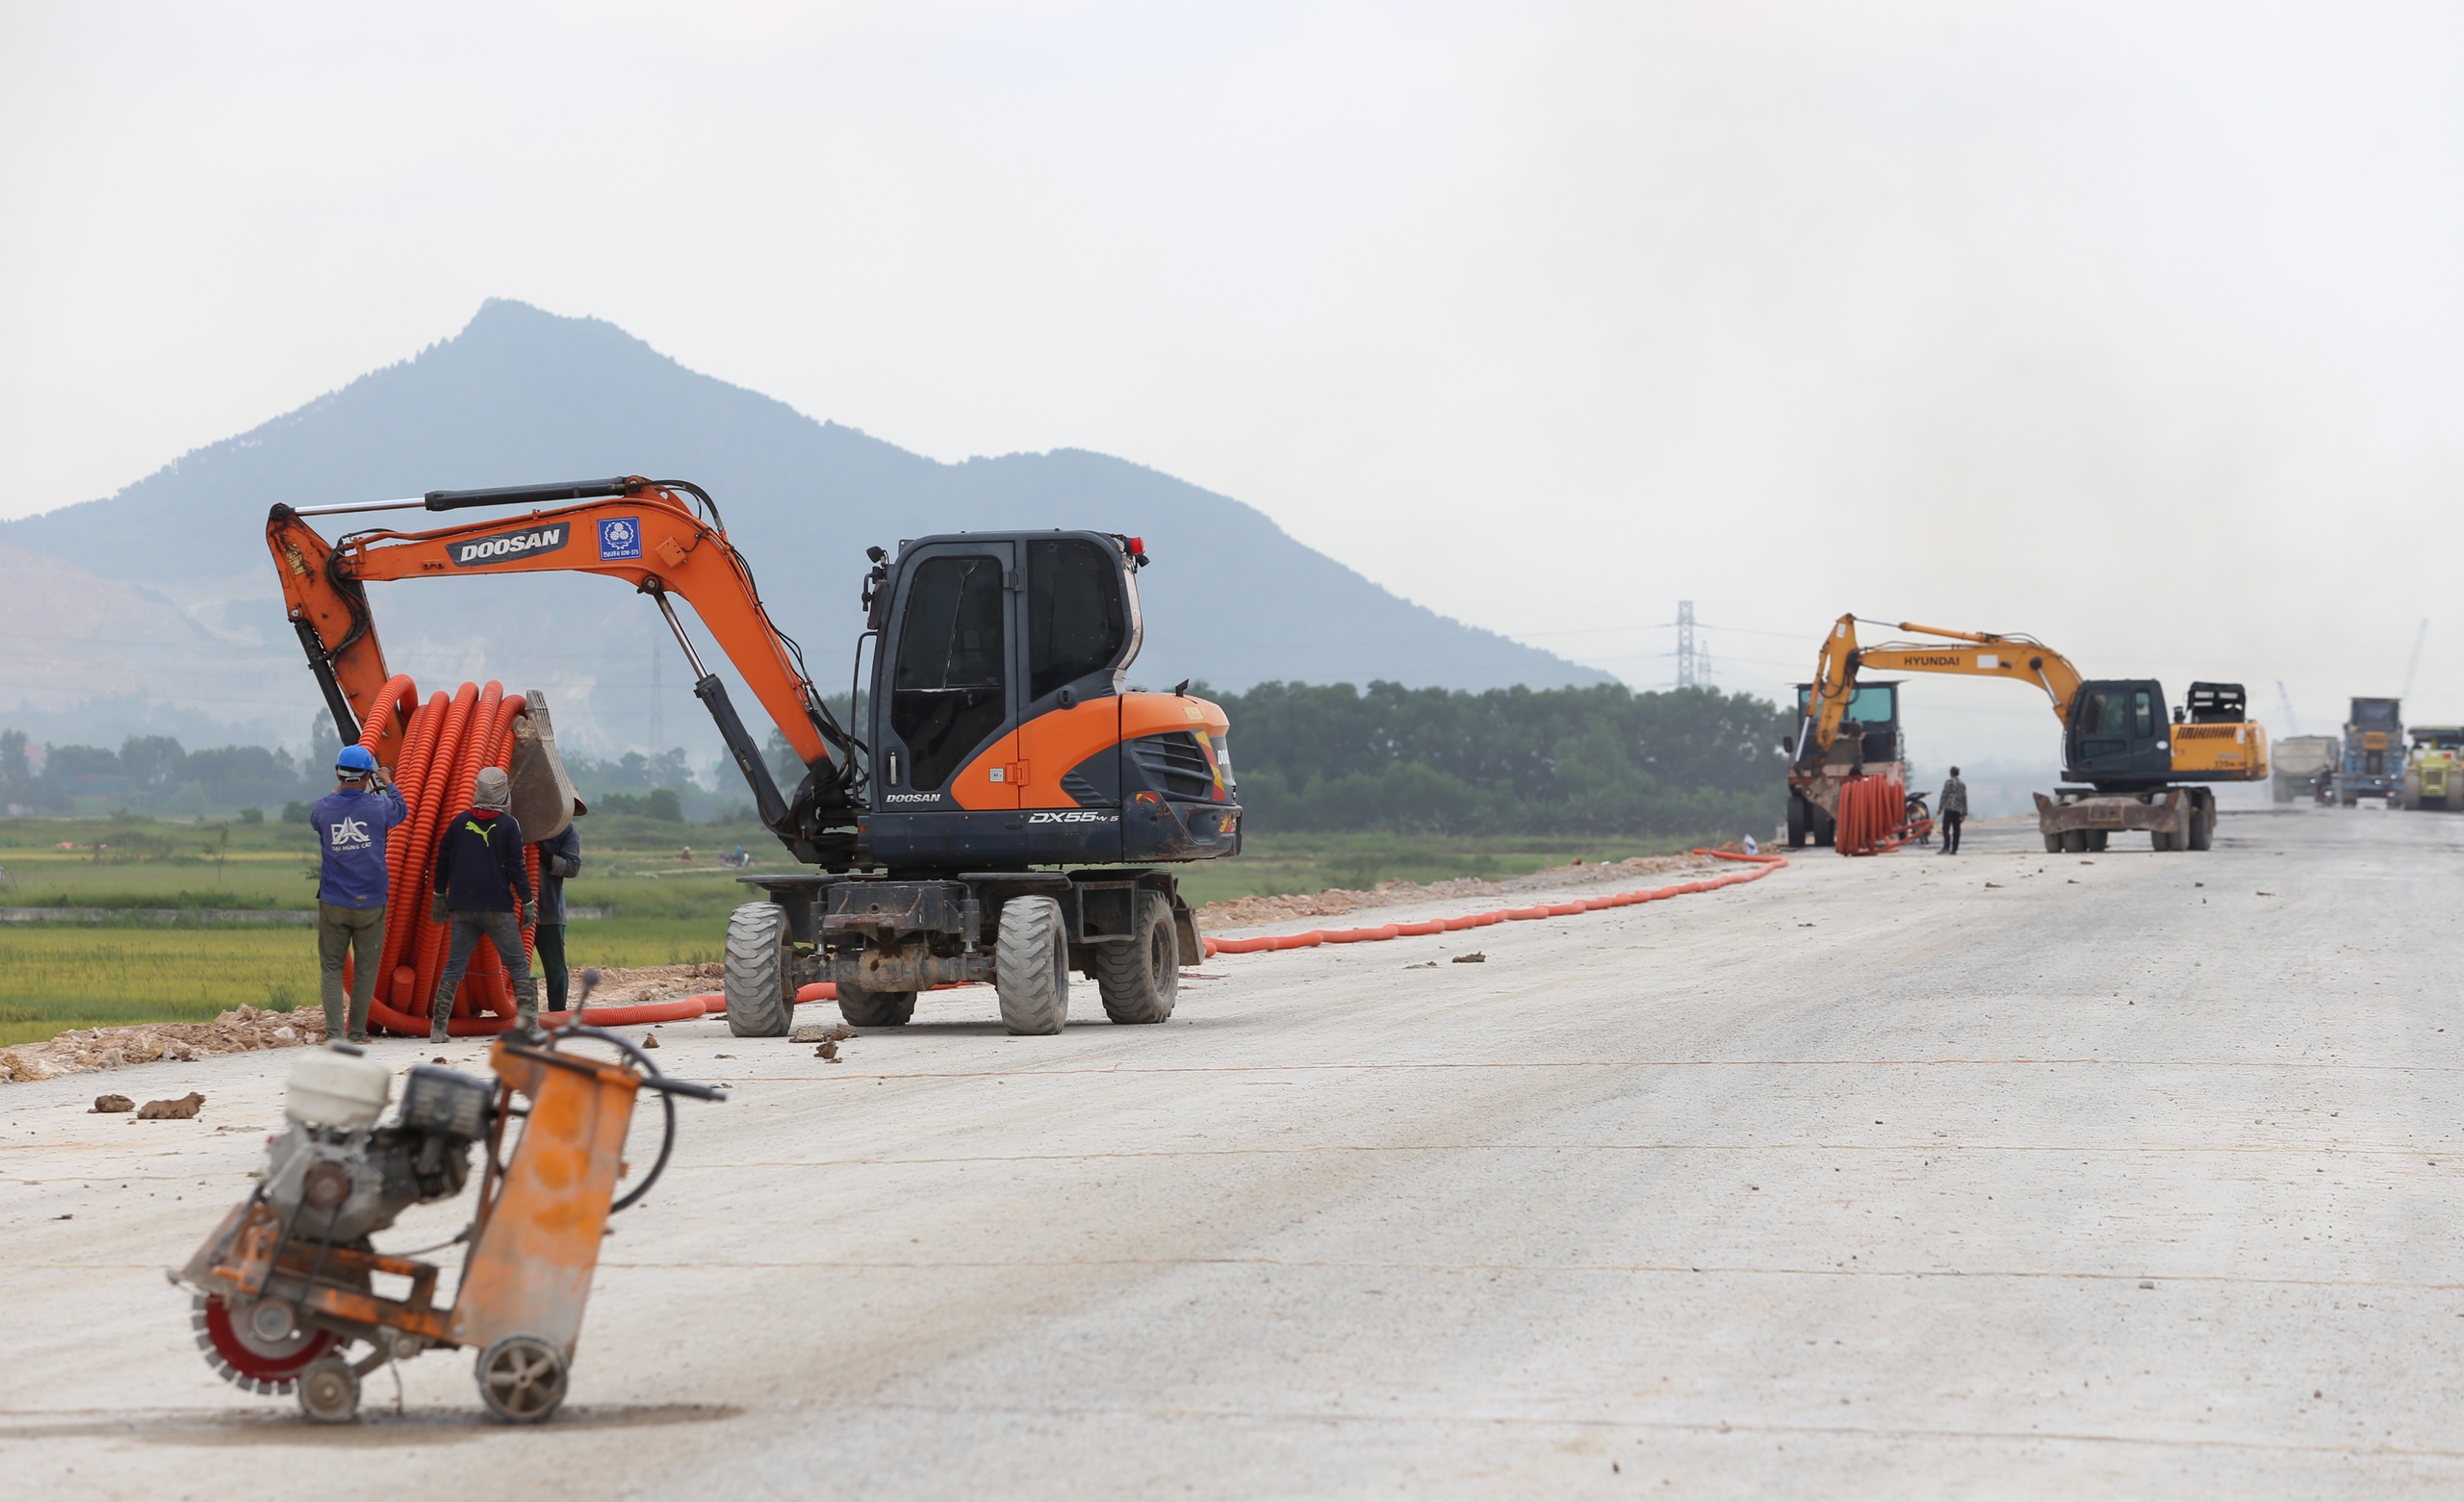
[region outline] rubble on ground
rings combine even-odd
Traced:
[[[165,1059],[188,1061],[214,1056],[321,1043],[325,1039],[322,1010],[311,1006],[281,1013],[244,1005],[202,1025],[167,1023],[71,1030],[43,1042],[0,1049],[0,1082],[31,1082]]]
[[[1511,878],[1462,878],[1424,884],[1390,878],[1368,890],[1330,889],[1313,894],[1251,897],[1207,904],[1196,910],[1195,921],[1201,930],[1222,929],[1300,918],[1339,916],[1363,908],[1408,904],[1426,901],[1493,897],[1569,886],[1623,881],[1641,877],[1707,870],[1715,863],[1691,854],[1631,858],[1615,862],[1594,863],[1577,861]]]

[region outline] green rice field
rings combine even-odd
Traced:
[[[202,1022],[242,1004],[280,1010],[317,1005],[318,971],[313,928],[261,924],[169,928],[134,915],[143,909],[314,909],[314,847],[304,826],[193,825],[140,819],[0,820],[0,905],[129,909],[133,915],[100,925],[0,924],[0,1045],[40,1040],[65,1029],[150,1021]],[[775,841],[756,827],[668,825],[638,819],[591,820],[584,825],[586,874],[566,883],[569,904],[610,912],[570,925],[567,955],[572,965],[635,966],[711,961],[720,957],[728,912],[747,896],[732,872],[709,864],[741,840],[764,870],[787,868]],[[1365,887],[1386,879],[1427,881],[1464,876],[1511,877],[1578,857],[1593,862],[1682,850],[1685,842],[1499,836],[1455,840],[1363,835],[1249,837],[1243,856],[1183,868],[1183,886],[1192,904],[1255,895],[1312,893],[1331,886]]]

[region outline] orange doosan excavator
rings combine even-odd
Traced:
[[[628,478],[432,493],[412,498],[271,510],[267,532],[292,622],[345,741],[359,739],[390,769],[403,750],[408,706],[384,695],[389,677],[364,589],[370,581],[572,570],[615,577],[649,595],[675,632],[704,702],[750,788],[760,819],[808,870],[740,878],[766,895],[734,910],[726,943],[726,1014],[738,1035],[783,1035],[800,987],[832,981],[847,1022],[882,1028],[909,1021],[917,992],[940,984],[991,981],[1011,1032],[1056,1033],[1064,1024],[1070,971],[1093,980],[1113,1022],[1160,1023],[1173,1010],[1180,966],[1198,961],[1197,933],[1170,866],[1238,853],[1241,818],[1219,706],[1185,694],[1124,691],[1142,633],[1137,574],[1148,563],[1142,539],[1092,531],[963,533],[903,541],[895,557],[875,547],[860,597],[873,661],[861,735],[837,722],[815,688],[795,643],[775,625],[708,494],[692,483]],[[781,789],[720,678],[705,666],[675,613],[674,597],[690,605],[808,770],[793,790]],[[406,508],[498,511],[482,520],[423,532],[366,530],[326,542],[306,519]]]

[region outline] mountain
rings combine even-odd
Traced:
[[[190,453],[110,497],[0,524],[0,600],[26,601],[47,555],[143,600],[145,608],[88,630],[41,629],[20,603],[0,607],[16,664],[0,669],[0,701],[57,710],[64,673],[101,698],[142,690],[238,719],[307,723],[319,702],[284,620],[261,528],[269,505],[374,499],[455,488],[629,473],[694,480],[712,493],[783,629],[800,639],[824,691],[837,690],[857,630],[864,547],[935,532],[1069,526],[1142,535],[1154,563],[1141,577],[1148,634],[1132,678],[1158,687],[1189,676],[1234,690],[1270,679],[1469,688],[1601,683],[1609,676],[1410,603],[1290,537],[1255,508],[1127,461],[1074,449],[941,464],[683,367],[610,324],[491,299],[458,335],[237,437]],[[479,675],[548,691],[563,736],[598,754],[678,743],[716,750],[652,604],[601,578],[553,574],[531,580],[425,580],[371,589],[390,663],[430,686]],[[367,524],[420,528],[432,519],[407,512],[368,517]]]

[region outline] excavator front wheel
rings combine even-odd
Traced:
[[[1176,1004],[1179,970],[1178,949],[1170,904],[1162,893],[1144,889],[1137,892],[1135,936],[1130,943],[1107,944],[1096,948],[1094,969],[1106,1015],[1116,1024],[1153,1024],[1168,1020]]]
[[[783,1036],[790,1032],[793,1007],[788,983],[788,928],[784,908],[776,903],[749,903],[736,907],[730,917],[724,959],[724,992],[730,1031],[736,1036]]]
[[[1066,1021],[1068,981],[1066,934],[1061,906],[1055,899],[1041,895],[1011,898],[999,910],[995,986],[1000,1013],[1009,1033],[1026,1035],[1058,1034]]]

